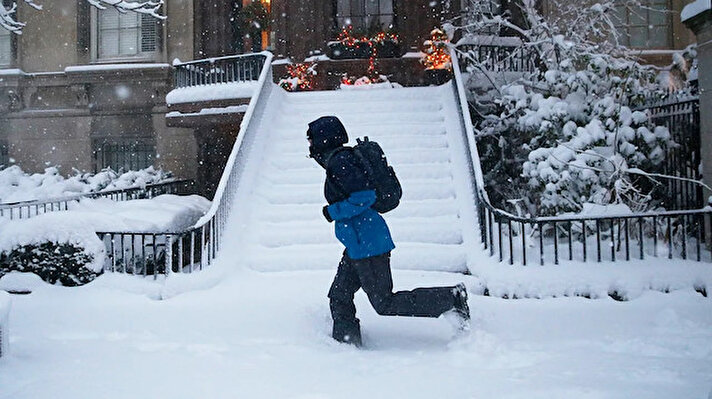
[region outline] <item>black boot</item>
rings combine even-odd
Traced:
[[[455,297],[454,308],[456,312],[463,320],[468,321],[470,320],[470,314],[469,307],[467,301],[468,297],[466,288],[463,283],[460,283],[455,286],[454,291]]]
[[[467,302],[467,292],[464,284],[461,283],[452,288],[453,298],[453,309],[452,309],[444,314],[445,318],[459,331],[467,331],[470,327],[470,314]]]
[[[340,323],[335,323],[333,329],[332,336],[336,341],[353,345],[357,347],[361,347],[362,343],[359,320],[357,318],[355,324],[347,326],[343,325]]]

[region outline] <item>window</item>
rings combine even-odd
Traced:
[[[502,15],[502,8],[500,0],[480,0],[476,1],[470,0],[461,0],[460,4],[464,25],[473,24],[480,22],[485,18],[492,18],[496,16]],[[483,29],[476,30],[468,33],[483,35],[499,35],[501,30],[501,29],[494,24],[489,24]]]
[[[155,143],[150,139],[138,138],[96,138],[94,141],[95,173],[108,167],[115,171],[120,171],[139,170],[154,165],[154,160],[156,157]]]
[[[12,33],[6,29],[0,27],[0,68],[5,67],[9,67],[12,62]],[[12,1],[7,0],[0,1],[0,6],[4,6],[7,10],[12,5]]]
[[[393,0],[337,0],[337,23],[339,27],[353,26],[357,30],[368,32],[374,32],[387,29],[392,27],[394,22]]]
[[[0,26],[0,67],[6,67],[10,66],[12,59],[12,40],[11,35],[13,34]]]
[[[107,59],[143,56],[148,57],[159,51],[160,21],[149,15],[130,12],[123,13],[113,8],[96,11],[97,15],[96,28],[96,44],[95,53],[97,59]]]
[[[461,0],[460,4],[461,12],[471,12],[471,14],[491,16],[501,14],[501,7],[500,0],[479,0],[475,1],[471,0]]]
[[[672,46],[671,23],[671,17],[670,8],[668,0],[641,0],[641,6],[633,7],[626,7],[620,4],[616,8],[616,17],[618,30],[621,35],[620,42],[624,45],[634,48],[669,48]]]
[[[9,166],[9,152],[8,145],[6,141],[0,140],[0,170]]]

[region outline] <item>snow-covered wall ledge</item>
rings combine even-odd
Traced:
[[[9,347],[9,316],[10,308],[11,304],[10,295],[4,291],[0,291],[0,358],[4,357],[8,353]]]
[[[260,84],[256,81],[241,81],[239,82],[219,83],[196,86],[177,88],[168,93],[166,97],[166,102],[169,106],[178,104],[228,100],[250,99]]]
[[[692,3],[684,7],[681,13],[681,18],[682,22],[686,22],[693,18],[699,16],[704,13],[712,10],[712,0],[697,0]]]

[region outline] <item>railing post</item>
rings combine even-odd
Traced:
[[[172,248],[173,242],[173,235],[166,235],[165,262],[165,272],[166,276],[170,275],[172,272],[173,250]]]

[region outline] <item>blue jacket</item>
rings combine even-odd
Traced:
[[[351,149],[339,149],[329,157],[326,169],[325,196],[330,205],[326,209],[335,223],[335,233],[337,238],[346,248],[347,255],[353,259],[361,259],[384,254],[391,251],[395,248],[387,224],[381,215],[370,207],[375,203],[376,195],[375,190],[371,188],[364,168]]]

